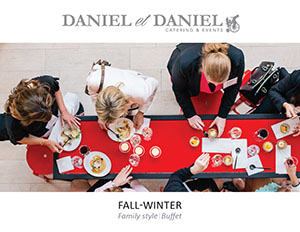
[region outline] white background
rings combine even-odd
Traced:
[[[0,19],[1,31],[0,42],[101,42],[139,42],[195,42],[216,41],[258,43],[283,42],[287,43],[300,42],[299,33],[299,8],[295,1],[231,1],[227,0],[219,1],[165,1],[161,0],[141,1],[62,1],[55,0],[47,1],[17,1],[13,0],[7,1],[1,0]],[[136,194],[100,193],[96,194],[84,193],[46,193],[42,194],[28,193],[0,193],[0,225],[1,231],[97,231],[107,230],[112,231],[138,231],[151,229],[158,231],[181,231],[185,230],[206,231],[294,231],[299,230],[298,222],[299,194],[287,193],[189,193],[182,194],[176,193],[140,193]],[[239,33],[167,33],[163,30],[149,27],[141,28],[107,28],[99,27],[85,28],[77,27],[65,28],[61,26],[63,22],[62,14],[127,14],[129,18],[135,19],[150,14],[161,14],[218,14],[223,17],[239,15],[238,21],[241,26]],[[183,201],[183,219],[176,222],[156,221],[144,222],[123,221],[117,220],[118,210],[118,200],[170,200],[170,199]]]

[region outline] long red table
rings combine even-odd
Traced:
[[[179,169],[190,166],[201,153],[201,139],[203,136],[203,131],[198,131],[190,127],[184,116],[176,115],[172,116],[146,116],[151,118],[151,122],[150,126],[153,130],[153,135],[151,141],[142,141],[141,145],[145,146],[145,153],[141,158],[139,165],[133,169],[132,176],[136,178],[168,178],[171,174]],[[242,135],[240,139],[246,138],[248,141],[248,145],[255,144],[260,147],[260,158],[264,167],[270,167],[271,169],[254,175],[249,178],[278,177],[286,177],[287,175],[280,175],[275,173],[275,146],[277,141],[274,134],[270,126],[285,119],[284,115],[268,115],[258,114],[256,115],[232,115],[228,116],[225,130],[221,138],[229,138],[228,132],[231,128],[236,126],[242,128]],[[132,152],[124,154],[119,151],[119,143],[111,140],[108,136],[106,131],[100,129],[97,122],[97,117],[93,116],[81,117],[82,121],[81,124],[82,138],[81,145],[88,145],[92,151],[100,151],[106,154],[110,159],[112,163],[112,168],[109,175],[101,178],[106,179],[112,179],[125,165],[129,164],[128,158]],[[208,178],[206,177],[219,178],[248,177],[245,168],[235,170],[230,166],[222,165],[218,167],[212,167],[210,162],[208,167],[204,172],[197,175],[197,177]],[[54,154],[54,172],[54,179],[62,179],[66,180],[77,179],[91,179],[95,178],[87,173],[84,168],[80,169],[76,168],[66,173],[60,174],[57,169],[56,160],[63,157],[79,155],[79,147],[75,151],[58,154]],[[271,141],[274,145],[274,150],[268,153],[262,150],[262,142],[255,141],[254,134],[259,128],[266,128],[269,132],[269,136],[266,141]],[[288,144],[292,145],[292,155],[297,157],[300,162],[300,148],[299,137],[288,136],[284,138]],[[152,158],[149,154],[149,149],[157,144],[162,150],[162,155],[156,159]],[[191,147],[188,142],[193,135],[200,137],[200,145],[196,148]],[[201,115],[207,130],[212,121],[216,117],[213,115]],[[299,170],[300,164],[297,165]]]

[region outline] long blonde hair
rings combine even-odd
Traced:
[[[125,112],[126,111],[126,107],[129,103],[129,101],[127,97],[123,94],[119,88],[121,84],[117,85],[119,86],[111,86],[107,87],[100,92],[98,96],[95,104],[96,110],[98,117],[102,122],[107,123],[111,123],[122,116]]]
[[[223,83],[228,80],[230,74],[231,68],[231,62],[229,57],[228,56],[229,44],[219,43],[205,43],[202,48],[202,70],[207,79],[218,83]]]
[[[36,121],[42,121],[46,122],[51,119],[52,115],[51,107],[53,103],[53,98],[49,92],[50,88],[47,83],[42,84],[36,80],[29,80],[23,79],[11,92],[5,105],[5,112],[10,114],[15,117],[20,121],[23,126],[27,126]]]

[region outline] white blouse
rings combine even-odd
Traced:
[[[139,111],[145,113],[151,104],[158,87],[158,82],[155,78],[149,77],[135,71],[129,70],[120,69],[113,67],[109,66],[105,66],[105,70],[104,81],[103,89],[109,86],[116,86],[121,83],[120,89],[126,96],[130,96],[139,101],[144,103],[139,105]],[[95,102],[97,97],[97,91],[99,87],[101,79],[101,66],[97,64],[91,69],[95,70],[91,72],[87,78],[87,84],[89,92],[93,102]]]

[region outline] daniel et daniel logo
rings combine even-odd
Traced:
[[[128,15],[124,14],[98,14],[94,15],[88,14],[84,15],[62,14],[63,20],[62,27],[144,27],[161,28],[165,30],[165,32],[216,32],[237,33],[240,29],[240,25],[237,20],[239,15],[230,16],[225,18],[220,16],[217,14],[200,14],[176,15],[150,14],[143,17],[138,18],[134,20],[130,20]]]

